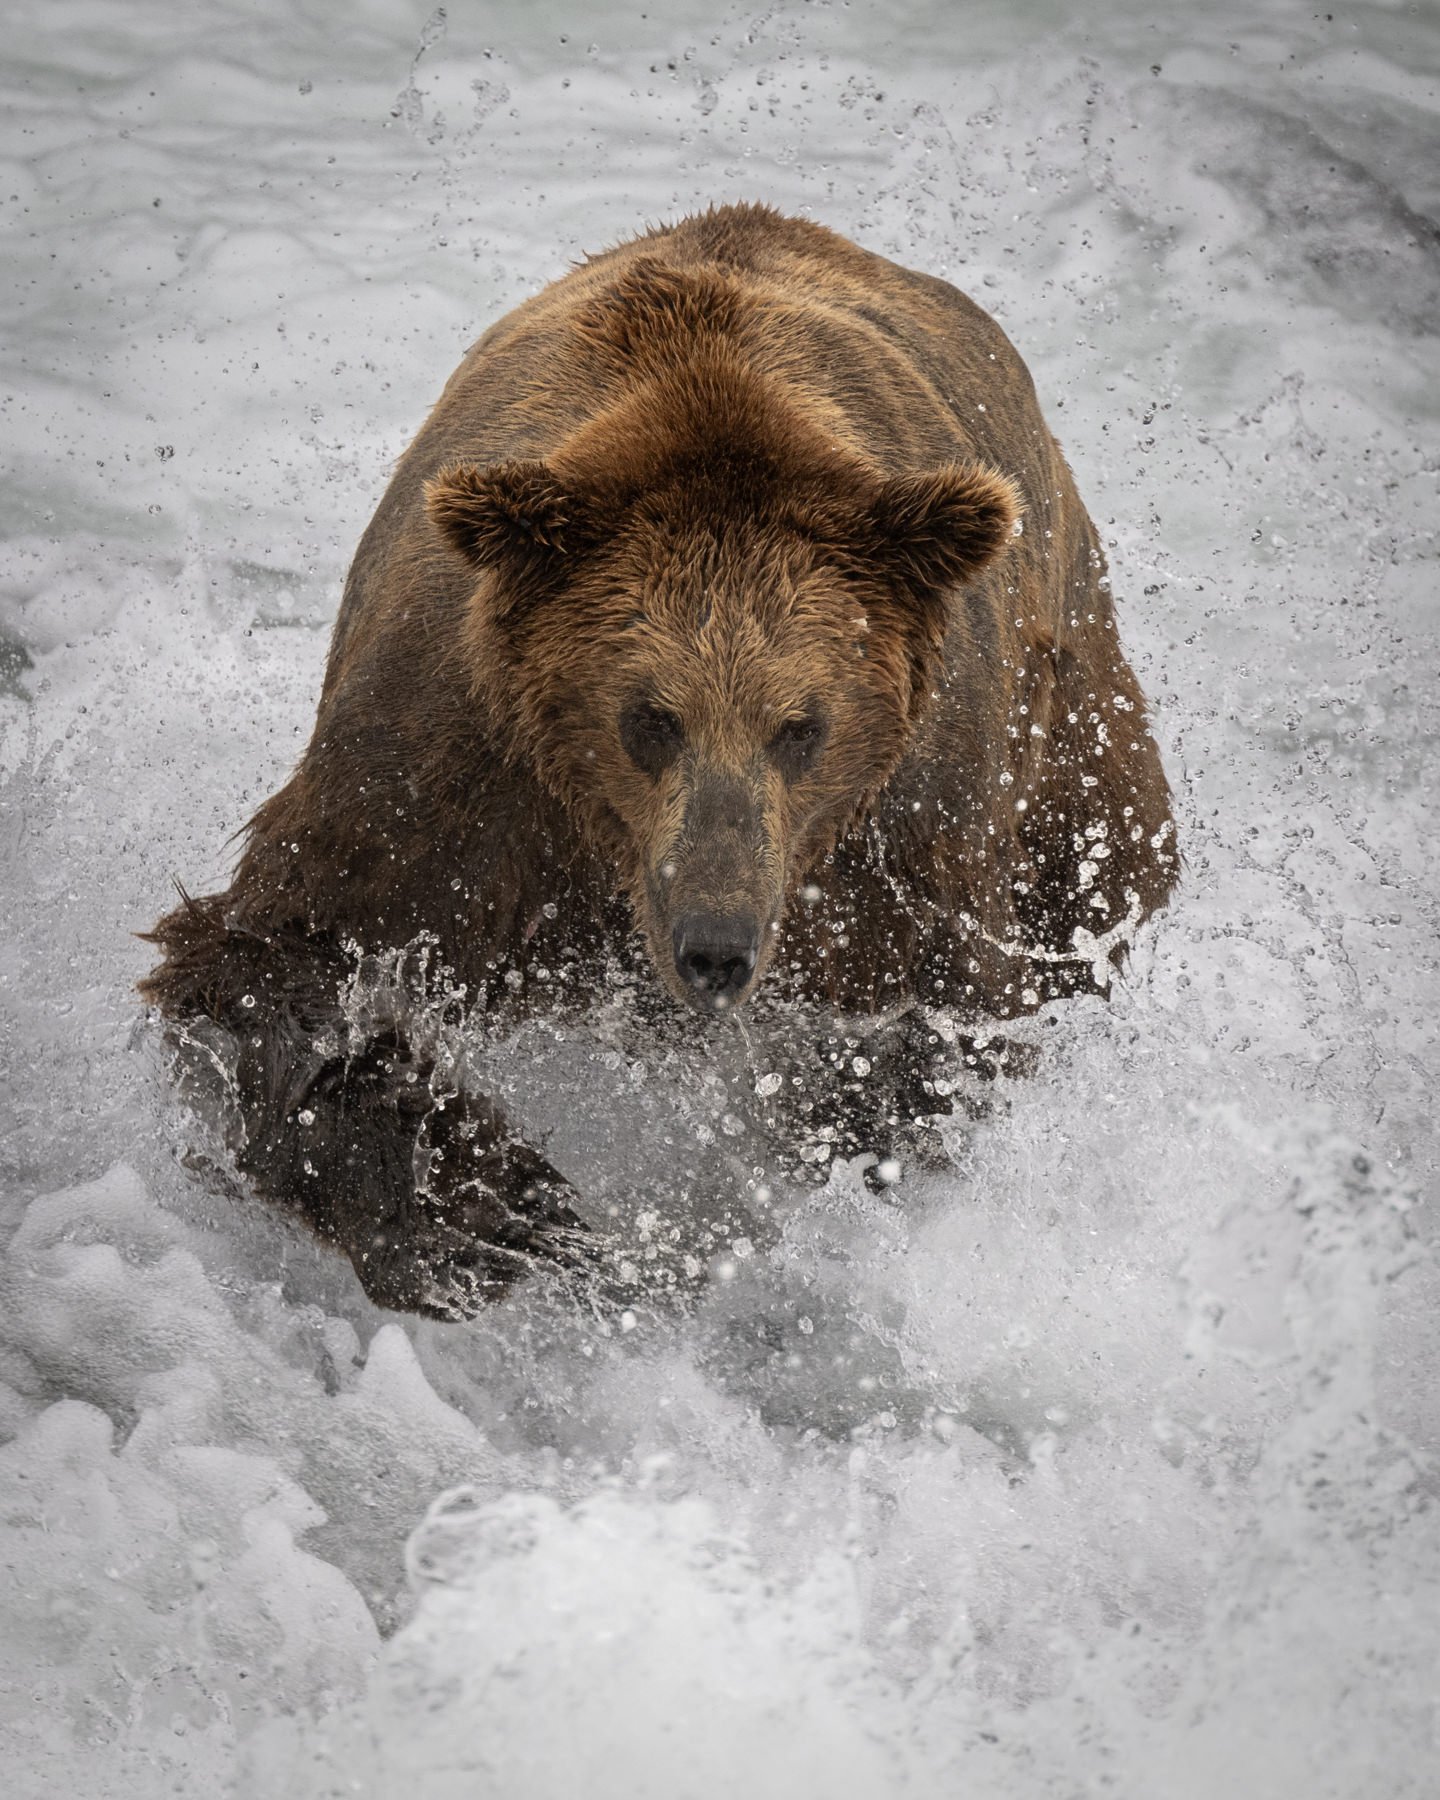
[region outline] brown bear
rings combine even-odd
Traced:
[[[293,778],[257,812],[229,890],[179,904],[153,931],[165,959],[141,987],[183,1035],[203,1019],[225,1028],[241,1171],[348,1253],[370,1295],[390,1306],[459,1312],[536,1265],[586,1254],[567,1183],[408,1021],[403,1004],[359,1019],[341,1004],[359,959],[416,945],[409,985],[487,1023],[586,1005],[624,967],[671,1005],[724,1014],[756,991],[845,1017],[941,1007],[962,1020],[1015,1017],[1060,994],[1103,989],[1129,929],[1168,897],[1177,869],[1168,791],[1140,689],[1120,647],[1101,548],[1018,355],[994,321],[955,289],[762,206],[726,206],[592,258],[495,324],[469,352],[398,468],[358,549],[337,619],[313,737]]]

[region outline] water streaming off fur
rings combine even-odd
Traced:
[[[0,1073],[5,1109],[0,1287],[0,1727],[12,1790],[90,1795],[921,1795],[1418,1796],[1433,1791],[1440,1618],[1432,1099],[1436,1068],[1434,520],[1437,32],[1413,8],[953,6],[593,9],[99,5],[81,0],[11,34],[5,81],[7,540],[0,598]],[[1019,343],[1111,552],[1125,638],[1157,707],[1189,859],[1184,890],[1110,1005],[1076,1003],[1033,1026],[1040,1067],[945,1129],[950,1161],[874,1193],[851,1164],[817,1187],[755,1175],[768,1042],[636,1046],[632,1029],[522,1033],[489,1066],[641,1264],[707,1208],[726,1225],[682,1301],[603,1316],[539,1288],[460,1328],[379,1315],[343,1267],[229,1187],[208,1125],[178,1107],[128,991],[172,873],[199,890],[224,874],[226,837],[285,773],[308,731],[339,579],[390,463],[477,330],[581,252],[713,199],[771,199],[973,291]]]

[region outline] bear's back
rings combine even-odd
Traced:
[[[425,513],[424,485],[448,464],[554,457],[583,428],[594,426],[663,359],[679,367],[709,338],[722,337],[788,407],[816,422],[836,443],[885,474],[910,473],[969,458],[998,466],[1019,483],[1029,519],[1053,539],[1058,501],[1070,497],[1070,476],[1039,412],[1028,370],[999,325],[956,288],[862,249],[825,228],[754,204],[713,209],[594,256],[503,317],[471,347],[402,460],[357,551],[332,643],[327,696],[360,642],[382,628],[393,596],[423,590],[438,616],[463,606],[472,584],[468,571],[444,548]]]

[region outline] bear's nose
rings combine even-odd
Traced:
[[[701,912],[683,916],[673,929],[674,956],[679,977],[698,1005],[718,1012],[733,1004],[747,987],[757,964],[760,937],[758,921],[752,918]]]

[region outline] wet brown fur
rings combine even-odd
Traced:
[[[142,989],[171,1019],[212,1018],[253,1045],[241,1166],[348,1248],[377,1298],[424,1305],[423,1282],[400,1276],[418,1222],[406,1195],[367,1201],[364,1232],[351,1229],[338,1193],[355,1161],[350,1101],[319,1119],[331,1148],[308,1177],[268,1140],[293,1136],[297,1098],[323,1085],[311,1041],[331,1021],[347,943],[378,951],[427,933],[479,1009],[554,1007],[558,966],[581,1002],[615,960],[634,960],[638,924],[659,977],[675,986],[667,930],[685,905],[753,909],[764,921],[769,990],[856,1013],[918,1000],[1002,1018],[1095,982],[1089,962],[1062,960],[1079,928],[1098,933],[1162,905],[1176,876],[1168,793],[1139,688],[1119,645],[1100,547],[1019,357],[993,321],[946,283],[899,268],[812,224],[733,206],[655,232],[593,259],[498,322],[469,352],[398,469],[355,558],[338,618],[313,738],[293,778],[258,810],[229,890],[176,908],[152,934],[166,955]],[[640,699],[684,722],[684,754],[657,776],[627,754],[616,721]],[[776,733],[812,706],[826,719],[822,754],[798,779],[776,760]],[[366,1089],[378,1143],[406,1070],[402,1043]],[[473,1140],[500,1150],[504,1123],[480,1101]]]

